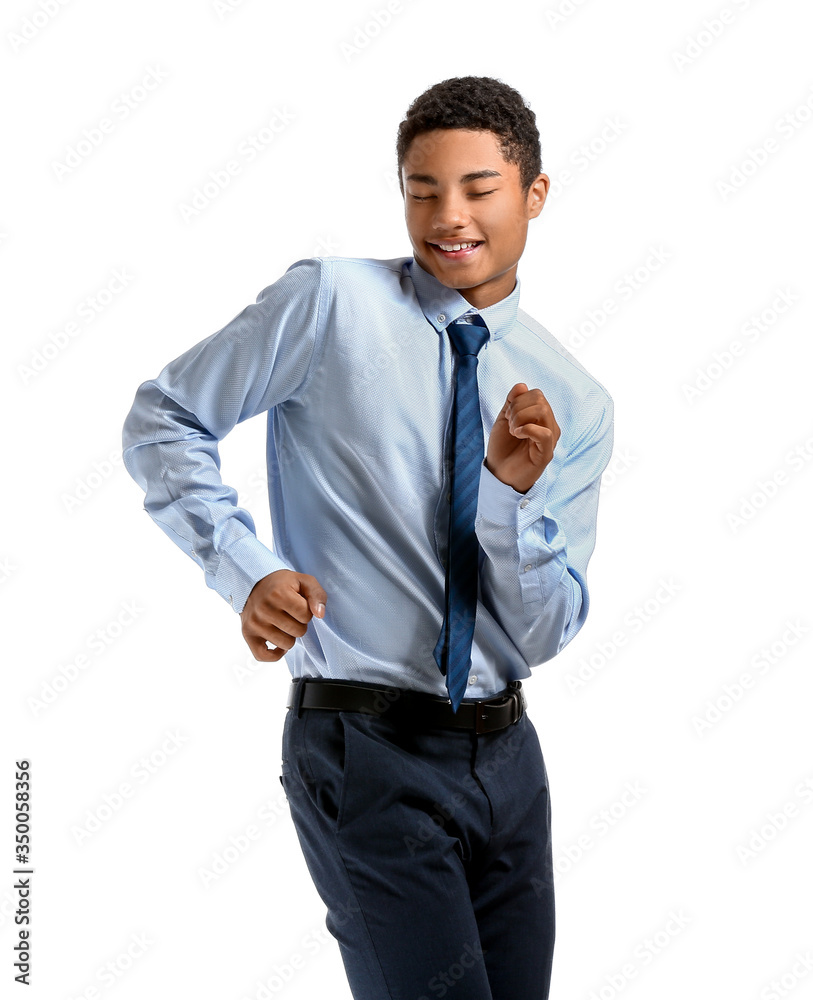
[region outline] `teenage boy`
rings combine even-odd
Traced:
[[[244,638],[258,661],[286,660],[293,679],[283,732],[281,779],[309,871],[327,908],[326,926],[337,939],[354,998],[437,998],[455,987],[458,1000],[542,1000],[548,996],[554,940],[554,905],[550,799],[544,759],[520,686],[533,667],[553,658],[579,631],[589,610],[585,571],[594,547],[600,478],[612,450],[612,398],[545,328],[519,309],[518,261],[548,192],[534,115],[515,90],[492,77],[462,77],[437,83],[414,101],[398,129],[397,160],[412,256],[386,260],[330,257],[299,260],[231,321],[140,386],[124,429],[124,464],[146,493],[145,507],[162,529],[205,570],[206,582],[240,613]],[[252,519],[220,479],[217,444],[239,421],[268,412],[268,482],[274,534],[273,552],[257,540]]]

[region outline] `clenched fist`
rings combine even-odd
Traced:
[[[511,389],[490,433],[486,457],[486,466],[494,476],[520,493],[526,493],[535,483],[551,460],[561,432],[548,402],[540,389],[529,389],[526,383],[517,383]]]
[[[304,635],[313,616],[324,618],[327,595],[314,576],[283,569],[274,572],[259,580],[254,586],[240,615],[242,622],[242,633],[255,659],[259,661],[277,661],[294,645],[296,638]],[[265,641],[269,641],[277,648],[269,649]]]

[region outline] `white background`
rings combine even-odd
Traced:
[[[810,522],[813,415],[810,410],[813,120],[810,11],[802,0],[730,2],[435,3],[399,0],[384,17],[385,2],[297,4],[74,0],[60,5],[14,0],[2,8],[2,206],[4,505],[2,551],[3,672],[0,838],[0,989],[12,996],[14,760],[30,758],[33,783],[32,997],[193,997],[203,1000],[350,997],[340,955],[304,862],[277,774],[289,676],[284,663],[256,665],[241,637],[239,618],[142,511],[142,493],[121,466],[120,430],[138,384],[227,322],[294,261],[312,255],[391,257],[410,254],[395,171],[395,131],[411,100],[449,75],[495,75],[520,90],[536,114],[552,192],[519,264],[523,308],[554,333],[614,396],[616,448],[602,491],[589,620],[574,641],[523,685],[551,778],[557,881],[557,936],[552,999],[813,996],[810,841],[813,831]],[[264,484],[264,418],[239,426],[221,446],[224,481],[236,487],[267,545],[272,537]],[[180,211],[230,158],[242,168],[192,219]],[[281,111],[294,117],[250,163],[236,151]],[[232,846],[253,823],[261,834],[241,856]],[[107,117],[114,125],[94,147],[81,141]],[[224,874],[205,885],[201,872],[225,854]],[[134,108],[115,118],[125,94]]]

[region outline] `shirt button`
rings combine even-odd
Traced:
[[[530,564],[529,564],[524,567],[524,572],[530,571],[532,569],[532,565]]]
[[[446,318],[445,314],[440,313],[442,314],[438,314],[437,319],[440,323],[445,322]]]
[[[468,684],[471,685],[475,684],[477,680],[477,676],[473,674],[470,674],[468,680]]]
[[[520,508],[524,508],[528,505],[529,501],[527,498],[520,502]]]

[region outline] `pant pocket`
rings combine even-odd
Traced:
[[[298,743],[295,739],[290,741],[294,760],[288,762],[296,774],[296,778],[321,814],[335,827],[338,822],[344,782],[345,764],[345,732],[342,717],[345,713],[332,710],[308,709],[303,714]]]

